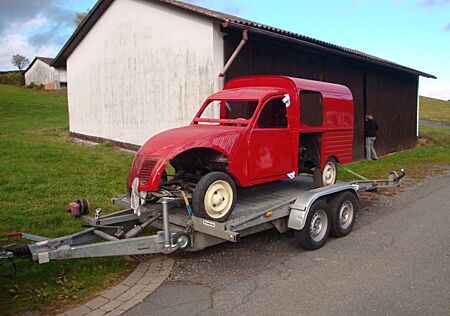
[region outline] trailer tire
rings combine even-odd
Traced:
[[[337,163],[335,159],[333,158],[329,158],[325,164],[324,169],[322,170],[318,167],[314,168],[313,175],[313,179],[314,187],[317,188],[329,185],[336,183],[337,178],[338,174],[337,167]]]
[[[313,250],[321,248],[326,242],[330,232],[331,226],[330,208],[327,203],[323,200],[318,200],[313,203],[309,211],[303,229],[294,231],[294,235],[300,247],[306,250]]]
[[[216,172],[210,172],[203,176],[197,184],[193,194],[192,203],[194,215],[200,217],[223,223],[232,213],[237,197],[236,186],[232,178],[227,174],[223,172]]]
[[[331,235],[335,237],[343,237],[349,234],[353,227],[356,217],[356,213],[359,207],[358,199],[355,193],[349,191],[345,191],[334,196],[330,199],[329,204],[331,211]]]

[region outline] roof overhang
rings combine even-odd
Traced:
[[[212,19],[226,27],[230,27],[240,29],[246,29],[250,32],[261,35],[279,39],[284,41],[312,48],[328,53],[335,54],[368,63],[390,68],[413,75],[436,79],[436,76],[395,63],[381,58],[358,51],[322,41],[288,31],[276,28],[227,14],[211,10],[194,5],[174,0],[145,0],[163,4],[175,8],[181,9],[189,13],[194,14],[201,15]],[[77,46],[107,9],[112,4],[114,0],[99,0],[75,31],[54,59],[52,66],[57,67],[65,67],[67,59]]]

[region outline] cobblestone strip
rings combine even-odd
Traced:
[[[155,290],[170,274],[173,264],[173,260],[169,258],[160,257],[147,262],[140,263],[137,267],[124,281],[112,288],[104,292],[96,298],[76,308],[59,315],[62,316],[95,316],[93,315],[101,316],[106,315],[111,316],[119,315],[130,309],[141,301]]]

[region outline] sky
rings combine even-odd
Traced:
[[[191,3],[259,22],[339,45],[358,50],[437,76],[437,80],[421,78],[419,85],[419,94],[449,100],[450,98],[450,0],[279,0],[275,1],[249,0],[189,0]],[[0,0],[0,70],[15,69],[10,60],[13,54],[21,54],[32,60],[34,56],[55,57],[75,29],[75,13],[89,10],[95,4],[96,0]]]

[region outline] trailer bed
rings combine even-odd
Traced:
[[[260,185],[248,188],[242,188],[238,189],[238,198],[233,212],[228,220],[223,224],[228,225],[232,225],[243,222],[247,218],[263,211],[272,210],[280,206],[294,201],[300,193],[313,189],[312,177],[308,176],[300,176],[293,179],[289,179]]]

